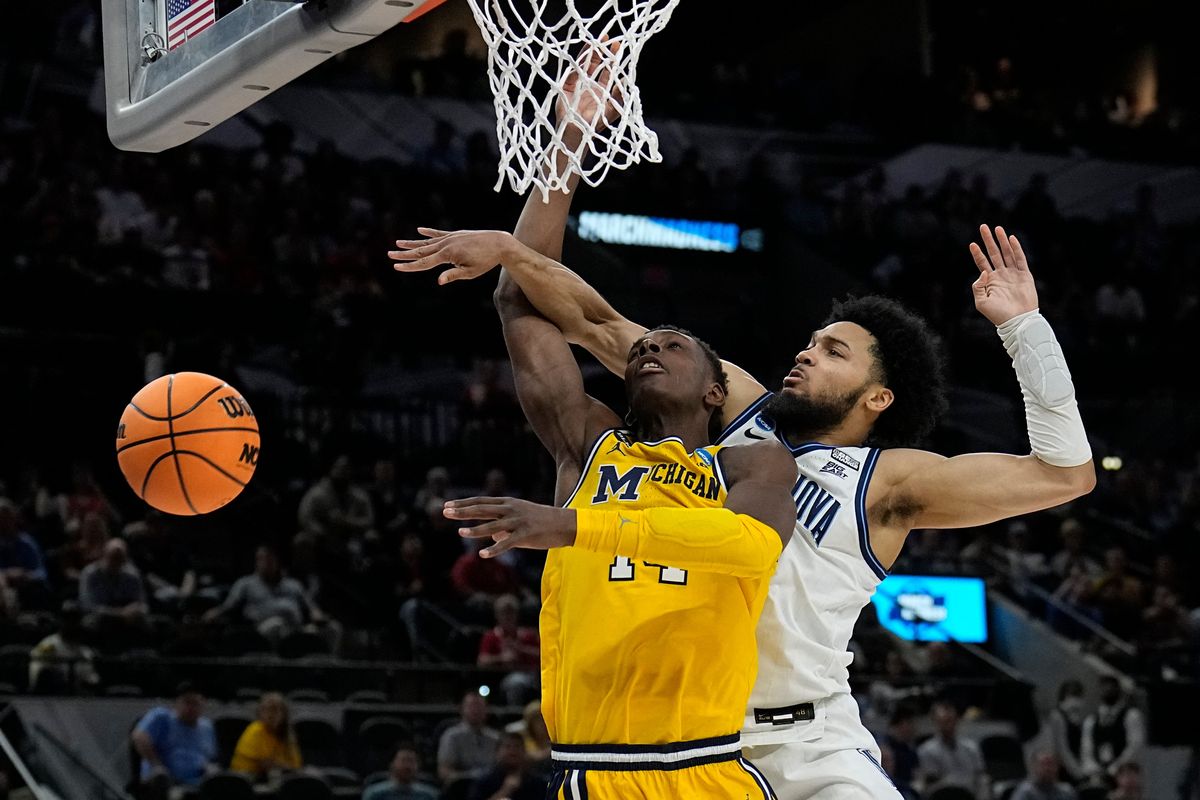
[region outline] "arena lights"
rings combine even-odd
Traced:
[[[763,233],[761,229],[743,229],[733,222],[705,221],[638,215],[584,211],[577,218],[577,232],[582,239],[607,243],[673,249],[731,253],[740,250],[758,252],[763,249]]]
[[[1107,456],[1101,459],[1101,467],[1107,471],[1119,471],[1123,466],[1123,462],[1121,458],[1117,456]]]

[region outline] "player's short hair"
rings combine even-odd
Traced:
[[[862,296],[836,302],[822,327],[841,321],[857,324],[869,332],[875,340],[870,350],[875,362],[873,378],[893,392],[894,401],[876,420],[868,441],[877,447],[909,447],[918,445],[932,432],[947,407],[945,361],[940,339],[924,319],[893,300],[879,296]]]

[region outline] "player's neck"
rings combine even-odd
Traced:
[[[783,436],[788,443],[794,446],[807,443],[814,443],[838,447],[855,447],[862,446],[868,437],[871,427],[862,425],[850,420],[846,420],[834,428],[822,431],[792,429],[786,427],[782,428]]]
[[[709,428],[709,417],[694,414],[676,413],[667,411],[657,414],[651,413],[638,416],[636,435],[639,440],[651,442],[662,440],[671,437],[679,438],[687,451],[691,452],[710,443]]]

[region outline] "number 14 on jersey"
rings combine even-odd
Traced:
[[[634,581],[636,576],[636,565],[627,557],[617,556],[609,567],[609,581]],[[645,567],[653,568],[658,570],[658,582],[663,584],[682,585],[687,585],[687,570],[646,562],[642,562]]]

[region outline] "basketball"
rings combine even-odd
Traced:
[[[218,378],[203,373],[183,372],[160,377],[141,389],[128,404],[117,428],[116,449],[119,467],[135,493],[154,508],[175,515],[205,514],[226,505],[244,489],[256,469],[260,441],[258,424],[247,402],[238,391]]]

